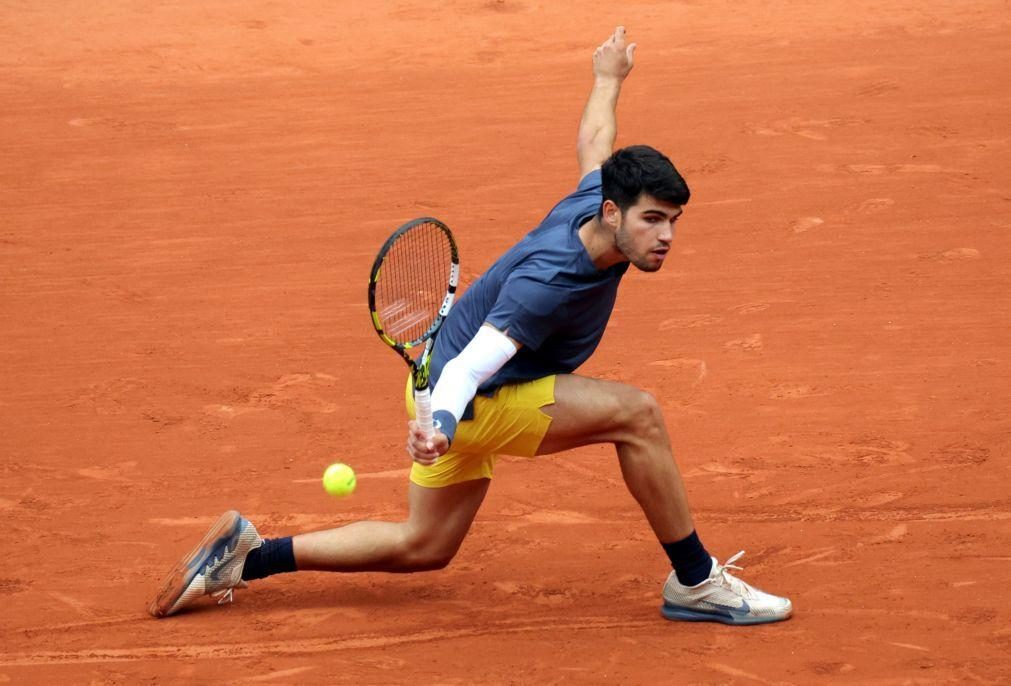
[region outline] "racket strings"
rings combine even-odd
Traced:
[[[434,323],[447,292],[452,255],[449,239],[437,224],[423,223],[413,227],[398,238],[389,249],[383,260],[379,279],[376,284],[376,310],[386,334],[400,344],[415,343],[423,338]]]

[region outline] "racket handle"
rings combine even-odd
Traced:
[[[419,426],[427,437],[434,436],[434,431],[431,404],[431,396],[429,387],[426,386],[423,390],[415,390],[415,408],[416,420]]]

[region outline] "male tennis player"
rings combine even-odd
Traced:
[[[689,188],[666,156],[644,145],[611,152],[616,134],[615,112],[621,85],[632,68],[635,44],[628,45],[621,26],[593,54],[594,83],[578,129],[577,152],[581,179],[575,191],[558,203],[538,227],[502,256],[458,301],[439,333],[432,361],[434,436],[426,437],[413,420],[408,426],[408,452],[413,460],[406,522],[361,521],[341,528],[263,541],[252,524],[233,511],[224,514],[195,549],[176,566],[149,609],[154,616],[171,615],[204,594],[230,601],[232,590],[250,580],[296,570],[412,572],[444,568],[456,554],[488,490],[497,454],[536,456],[597,443],[614,443],[626,485],[637,501],[674,567],[664,586],[662,612],[667,619],[747,624],[779,621],[791,616],[791,601],[758,590],[729,573],[740,552],[722,565],[706,551],[695,531],[683,483],[676,466],[660,408],[652,396],[631,386],[572,374],[598,346],[612,310],[620,280],[630,264],[647,273],[660,270],[669,251],[676,222],[689,198]],[[407,408],[414,415],[409,383]]]

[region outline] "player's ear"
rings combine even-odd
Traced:
[[[602,222],[612,230],[617,230],[620,224],[621,214],[620,208],[611,200],[605,199],[602,205]]]

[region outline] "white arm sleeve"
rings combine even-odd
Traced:
[[[479,386],[502,368],[517,352],[517,347],[505,334],[490,326],[482,325],[470,343],[454,358],[444,366],[432,396],[433,416],[440,413],[442,431],[452,440],[456,422],[461,418],[468,404],[473,398]],[[446,412],[453,417],[451,423],[447,421]]]

